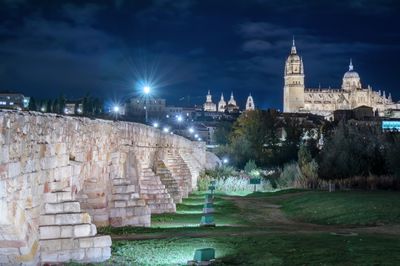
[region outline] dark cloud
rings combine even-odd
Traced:
[[[265,107],[280,107],[282,102],[283,68],[285,60],[290,51],[292,36],[295,36],[298,51],[304,60],[307,86],[327,86],[338,87],[351,56],[364,84],[373,84],[377,89],[385,88],[392,93],[394,99],[400,99],[397,78],[397,67],[400,55],[400,35],[396,24],[399,5],[396,1],[315,1],[272,1],[256,0],[246,1],[144,0],[84,1],[70,0],[61,2],[51,1],[0,0],[0,88],[13,89],[38,97],[55,96],[63,92],[73,97],[79,97],[88,91],[98,96],[122,98],[134,93],[137,82],[149,79],[154,80],[157,95],[166,97],[171,104],[182,104],[177,99],[189,94],[200,103],[209,88],[218,98],[221,92],[228,94],[233,90],[242,106],[249,92],[254,95],[257,105]]]
[[[242,49],[247,52],[261,52],[269,50],[272,48],[272,44],[270,42],[262,40],[249,40],[244,43]]]

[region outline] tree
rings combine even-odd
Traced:
[[[31,111],[36,111],[37,109],[36,102],[34,98],[32,97],[31,97],[29,102],[28,109]]]
[[[228,144],[229,140],[229,137],[232,131],[232,123],[227,121],[223,121],[219,123],[218,123],[217,127],[214,133],[215,140],[217,144],[221,145],[225,145]]]
[[[48,100],[47,101],[46,108],[46,112],[52,112],[53,107],[52,102],[50,99]]]
[[[367,126],[346,124],[341,121],[338,126],[327,140],[319,156],[319,176],[326,179],[343,179],[358,176],[367,176],[371,174],[378,175],[382,175],[387,173],[387,169],[385,161],[385,153],[383,136],[378,128]]]
[[[58,98],[58,108],[57,113],[63,114],[64,112],[64,111],[66,104],[66,97],[62,94],[60,94]]]

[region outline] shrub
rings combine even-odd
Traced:
[[[286,188],[295,187],[299,182],[298,178],[299,179],[301,175],[299,167],[297,163],[295,162],[292,162],[285,164],[281,173],[277,181],[277,185],[281,188]]]
[[[244,170],[247,174],[251,174],[252,171],[257,170],[257,166],[254,160],[249,160],[246,164],[244,168]]]
[[[212,170],[206,170],[205,172],[201,173],[198,179],[197,184],[200,191],[207,191],[211,180],[214,179],[216,182],[216,191],[227,193],[251,193],[254,189],[254,185],[250,185],[249,177],[244,176],[240,176],[232,167],[219,167]],[[261,184],[256,186],[258,191],[272,191],[271,183],[266,178],[261,178]]]

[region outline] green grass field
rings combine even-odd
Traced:
[[[201,219],[203,207],[205,200],[205,193],[193,193],[189,198],[183,199],[183,203],[177,204],[177,212],[172,214],[162,214],[152,215],[152,227],[156,228],[159,227],[180,227],[184,226],[189,227],[197,227],[199,224]],[[215,213],[214,214],[215,220],[218,220],[218,225],[222,226],[231,225],[242,225],[246,222],[241,215],[241,211],[233,202],[222,198],[217,194],[213,204],[214,204]]]
[[[112,250],[112,258],[107,262],[99,265],[183,265],[192,258],[196,248],[215,247],[218,260],[217,265],[397,265],[400,260],[400,238],[396,235],[361,232],[352,236],[333,235],[329,230],[325,232],[304,231],[304,230],[284,232],[259,223],[255,226],[246,219],[260,204],[278,204],[282,206],[281,210],[290,218],[298,221],[323,224],[362,225],[382,223],[400,224],[400,192],[363,192],[359,191],[330,193],[319,191],[290,190],[271,193],[255,193],[244,197],[236,198],[217,195],[215,202],[217,228],[202,228],[198,226],[204,201],[204,193],[195,193],[178,205],[176,214],[152,215],[152,228],[135,228],[131,227],[117,228],[99,228],[99,232],[114,235]],[[248,209],[242,209],[234,203],[237,199],[256,200],[258,203]],[[115,240],[117,236],[124,237],[128,235],[161,238],[146,240]]]
[[[334,193],[309,191],[305,193],[299,194],[278,202],[282,205],[282,209],[290,218],[301,221],[320,224],[334,224],[357,225],[369,225],[392,224],[396,224],[400,223],[400,192],[376,191],[362,191],[332,192]]]
[[[185,237],[155,240],[131,241],[117,241],[113,243],[113,257],[107,264],[118,265],[184,265],[187,261],[193,259],[194,249],[209,247],[215,248],[218,261],[217,265],[395,265],[400,259],[400,243],[398,238],[389,236],[381,237],[367,235],[347,237],[325,234],[291,235],[269,234],[257,236],[237,236],[194,238]]]

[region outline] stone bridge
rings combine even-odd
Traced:
[[[97,235],[96,226],[150,226],[151,213],[175,212],[177,203],[195,189],[199,172],[206,167],[209,155],[206,151],[204,143],[190,141],[182,137],[163,133],[159,130],[141,124],[62,116],[58,115],[0,110],[0,264],[13,265],[17,264],[30,265],[71,261],[82,262],[97,262],[109,259],[111,251],[111,237]]]

